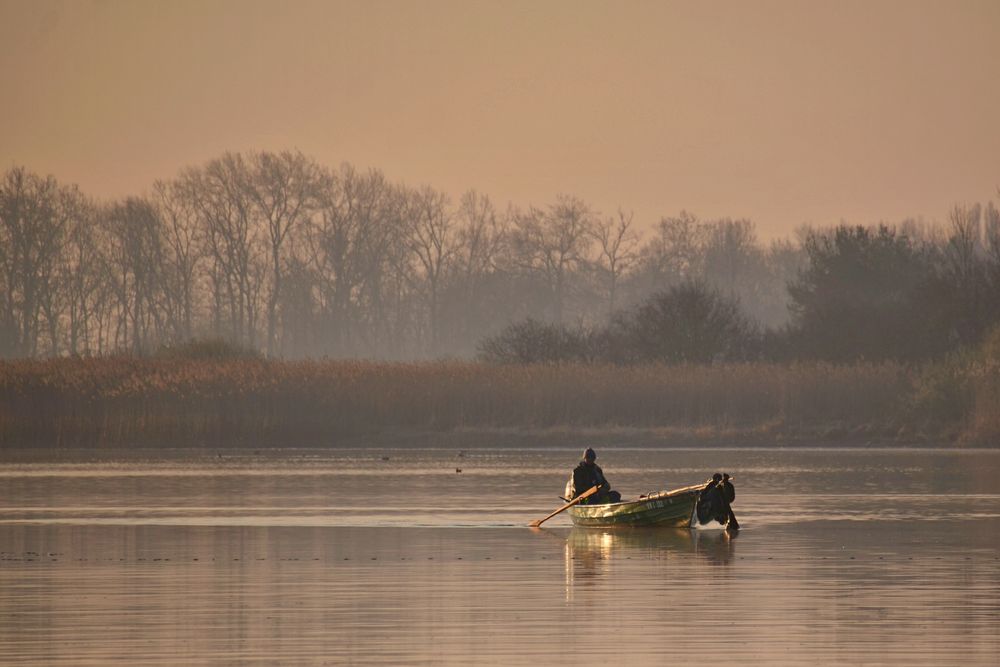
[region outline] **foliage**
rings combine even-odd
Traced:
[[[942,347],[928,324],[930,320],[922,308],[922,300],[933,274],[929,254],[912,240],[883,225],[876,229],[841,226],[829,232],[811,232],[806,239],[807,266],[789,287],[795,332],[792,343],[800,357],[842,361],[861,359],[921,359],[942,351]]]
[[[555,324],[548,324],[530,318],[510,325],[496,335],[485,338],[479,345],[478,356],[484,362],[496,364],[521,364],[544,363],[582,362],[593,361],[596,356],[591,333],[586,331],[582,327],[572,328]]]
[[[953,423],[962,421],[971,414],[975,395],[975,387],[970,372],[973,362],[968,354],[954,354],[943,360],[932,363],[921,370],[917,377],[911,398],[912,406],[912,420],[919,422]]]
[[[674,363],[701,363],[744,360],[752,357],[757,337],[755,326],[740,312],[739,304],[701,283],[688,281],[653,296],[638,307],[625,321],[626,340],[635,358],[644,361],[658,361]]]
[[[759,346],[756,328],[741,312],[737,303],[701,283],[689,281],[654,295],[634,309],[620,314],[606,327],[594,329],[546,324],[530,318],[508,326],[502,332],[481,341],[478,358],[488,363],[511,364],[584,362],[623,363],[665,362],[670,363],[702,363],[751,359]]]
[[[945,359],[934,362],[921,369],[915,380],[911,398],[910,419],[915,422],[959,425],[970,440],[987,440],[1000,436],[1000,327],[996,327],[977,348],[961,350],[948,355]]]

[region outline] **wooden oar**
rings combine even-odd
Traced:
[[[571,507],[579,503],[583,500],[598,492],[600,488],[599,485],[591,488],[580,495],[562,507],[556,510],[542,519],[533,521],[529,525],[529,527],[539,527],[542,523],[566,510]]]

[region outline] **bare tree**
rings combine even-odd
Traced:
[[[400,255],[398,247],[406,239],[401,229],[399,210],[402,204],[400,195],[380,171],[372,170],[362,174],[345,164],[337,174],[336,183],[322,210],[322,226],[319,231],[319,280],[335,336],[335,344],[348,346],[340,350],[353,354],[363,351],[370,355],[378,355],[392,328],[388,323],[386,303],[393,267],[400,263],[393,259]]]
[[[956,332],[963,343],[977,342],[985,327],[985,258],[986,250],[983,243],[982,208],[978,203],[970,206],[955,205],[949,213],[950,232],[944,254],[949,281],[954,292],[954,300],[959,312],[956,321]]]
[[[946,257],[953,274],[967,276],[976,269],[977,260],[983,251],[982,220],[982,208],[978,203],[970,206],[954,205],[949,214],[949,224],[950,232],[947,243]]]
[[[163,342],[165,326],[164,311],[162,307],[164,250],[163,243],[163,224],[155,206],[147,199],[131,197],[122,202],[114,204],[106,211],[106,223],[109,231],[105,251],[113,289],[119,309],[119,320],[116,332],[116,346],[130,349],[136,353],[144,353],[156,342]]]
[[[401,185],[389,188],[381,214],[381,224],[371,228],[374,233],[366,239],[370,245],[372,259],[378,258],[382,263],[381,273],[373,276],[372,286],[379,288],[368,293],[373,300],[366,306],[373,324],[378,353],[395,359],[425,355],[428,349],[426,293],[421,291],[421,278],[415,269],[413,253],[409,240],[408,190]]]
[[[748,219],[734,220],[724,218],[708,224],[704,252],[704,271],[706,279],[723,291],[729,298],[738,298],[749,289],[748,280],[753,277],[754,269],[760,265],[759,249],[753,223]]]
[[[254,217],[253,205],[246,196],[249,169],[244,158],[238,154],[226,153],[221,158],[213,160],[201,169],[192,169],[185,173],[186,185],[194,196],[194,205],[204,236],[205,251],[209,261],[209,277],[212,284],[214,329],[221,335],[223,326],[228,328],[230,340],[256,349],[260,300],[267,264],[267,243],[264,232]]]
[[[610,321],[616,311],[618,287],[622,277],[631,267],[638,257],[637,249],[640,241],[639,237],[632,228],[633,212],[626,213],[620,208],[616,217],[608,217],[594,226],[591,233],[598,245],[600,254],[596,264],[605,277],[608,297],[608,317]]]
[[[197,272],[204,253],[204,243],[198,223],[196,208],[196,193],[191,191],[191,180],[177,180],[168,182],[156,181],[153,187],[153,197],[163,224],[165,250],[164,265],[164,297],[168,319],[174,338],[179,341],[190,340],[194,334],[195,302],[198,276]]]
[[[439,298],[444,276],[455,250],[455,234],[452,216],[449,210],[449,201],[446,194],[428,187],[408,192],[406,216],[409,249],[416,258],[419,268],[419,274],[426,289],[428,305],[428,319],[430,334],[430,353],[435,356],[439,351]]]
[[[987,251],[992,269],[996,274],[998,281],[998,286],[1000,286],[1000,212],[993,202],[989,202],[983,212],[983,218],[985,242]]]
[[[356,202],[351,194],[355,189],[354,182],[359,177],[352,166],[344,164],[337,173],[330,175],[320,195],[318,215],[310,221],[305,235],[308,269],[316,285],[317,313],[326,345],[337,353],[344,354],[350,328],[353,295],[359,280],[358,259],[359,219]]]
[[[989,304],[991,318],[994,323],[1000,321],[1000,212],[991,200],[986,206],[983,213],[984,232],[987,255],[987,268],[989,280]]]
[[[585,261],[592,242],[593,215],[587,205],[579,198],[561,195],[545,212],[532,208],[525,214],[515,216],[512,240],[522,267],[539,274],[544,278],[551,296],[554,322],[563,323],[569,275]]]
[[[107,281],[105,272],[101,270],[101,251],[102,239],[96,207],[80,199],[78,213],[72,217],[68,233],[63,271],[67,305],[68,325],[68,349],[71,354],[89,353],[96,348],[100,350],[100,326],[98,314],[106,300]]]
[[[323,324],[324,348],[338,354],[352,354],[357,325],[361,319],[363,285],[371,276],[368,240],[386,225],[383,211],[390,187],[381,172],[360,173],[349,164],[343,164],[338,171],[330,175],[322,189],[318,214],[310,223],[306,237],[308,263],[316,284],[318,316]],[[381,262],[377,260],[372,263],[379,268],[374,273],[381,272]]]
[[[644,269],[649,276],[649,289],[655,290],[684,281],[695,279],[701,275],[707,231],[705,227],[692,213],[682,210],[677,217],[662,218],[656,227],[655,234],[642,250]]]
[[[300,153],[287,151],[276,154],[267,152],[250,154],[246,169],[240,173],[243,192],[265,226],[268,245],[271,280],[267,290],[266,312],[267,322],[267,354],[272,357],[277,351],[278,304],[282,294],[286,246],[291,235],[318,209],[324,176],[323,169]]]
[[[456,259],[459,274],[464,283],[474,285],[479,277],[494,269],[499,255],[507,242],[507,225],[504,217],[499,215],[489,196],[471,190],[462,195],[457,214],[461,224],[458,234],[459,240]]]
[[[68,222],[68,209],[63,204],[60,187],[53,177],[38,177],[19,166],[9,170],[0,182],[0,270],[2,274],[3,293],[0,297],[0,351],[19,356],[33,356],[38,350],[40,319],[43,303],[52,308]],[[55,315],[49,312],[50,338],[54,335]],[[54,351],[56,344],[54,340],[49,343]]]
[[[458,226],[450,288],[451,299],[447,301],[453,313],[451,318],[453,337],[452,345],[456,348],[463,348],[471,352],[475,343],[487,333],[494,318],[500,315],[495,300],[490,298],[488,291],[489,284],[496,281],[508,243],[508,217],[497,211],[490,197],[470,189],[461,197],[456,214]]]
[[[39,305],[46,324],[45,329],[49,355],[55,356],[68,347],[72,352],[76,352],[75,345],[80,340],[66,341],[66,333],[73,337],[73,314],[79,314],[73,311],[72,277],[74,242],[74,237],[79,229],[95,225],[91,204],[75,186],[59,186],[56,192],[53,212],[57,219],[56,228],[60,229],[57,254],[50,268],[37,276],[43,288],[39,292]],[[96,270],[92,265],[85,269],[91,277]],[[96,254],[90,258],[96,262]]]
[[[1000,264],[1000,212],[993,202],[989,202],[983,211],[984,231],[987,249],[994,263]]]

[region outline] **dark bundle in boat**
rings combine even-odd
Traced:
[[[735,490],[729,475],[716,473],[700,494],[696,507],[695,513],[699,524],[704,525],[714,521],[731,528],[738,529],[738,524],[731,508],[731,503],[735,501]]]

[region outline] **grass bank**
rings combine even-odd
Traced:
[[[0,361],[0,443],[3,447],[264,446],[346,445],[391,440],[460,442],[464,439],[516,437],[543,442],[620,439],[627,442],[765,444],[778,442],[895,443],[995,443],[1000,432],[1000,376],[995,365],[967,365],[949,372],[910,368],[895,364],[734,364],[703,366],[631,366],[557,365],[497,366],[460,362],[406,364],[345,361],[295,361],[102,358]]]

